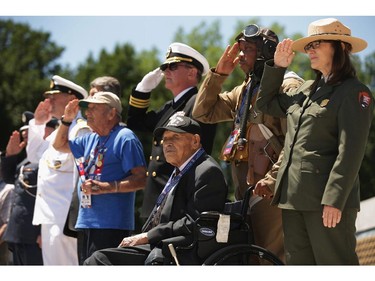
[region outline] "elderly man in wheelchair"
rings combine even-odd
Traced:
[[[214,264],[260,264],[258,257],[274,257],[268,251],[251,245],[252,239],[248,226],[245,222],[243,213],[247,211],[247,205],[240,202],[233,204],[226,204],[228,192],[227,185],[222,170],[215,160],[202,149],[200,142],[200,125],[192,119],[181,114],[173,115],[167,125],[156,129],[154,135],[163,135],[163,151],[167,161],[176,168],[157,201],[153,211],[142,228],[142,233],[124,238],[118,248],[105,249],[97,251],[85,261],[83,265],[160,265],[164,264],[191,265]],[[278,264],[277,258],[274,259],[270,264]]]

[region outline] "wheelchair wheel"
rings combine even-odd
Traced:
[[[283,265],[283,262],[278,259],[274,254],[267,250],[261,247],[255,245],[241,244],[231,245],[227,247],[221,249],[217,251],[207,258],[203,265]]]

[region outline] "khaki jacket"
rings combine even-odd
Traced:
[[[248,141],[245,150],[240,152],[236,152],[235,158],[228,161],[248,161],[249,171],[247,179],[249,185],[253,185],[265,175],[270,170],[272,163],[277,161],[281,149],[284,143],[284,138],[286,131],[286,118],[276,118],[261,112],[255,105],[256,97],[256,92],[252,98],[249,116],[247,122],[247,129],[246,138]],[[205,79],[200,88],[196,99],[193,111],[193,116],[195,119],[205,123],[215,123],[229,121],[234,122],[240,106],[246,87],[251,81],[245,81],[240,85],[229,91],[222,92],[222,86],[227,76],[216,74],[212,68]],[[261,133],[259,129],[259,124],[262,124],[270,130],[278,144],[279,149],[275,149],[270,145],[266,146],[268,142]],[[284,81],[282,88],[284,92],[289,92],[301,85],[303,79],[289,78]],[[224,157],[223,160],[228,160]],[[223,149],[225,149],[225,143]]]

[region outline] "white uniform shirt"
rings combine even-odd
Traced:
[[[27,153],[29,161],[34,162],[39,159],[39,167],[37,184],[38,186],[33,219],[33,225],[62,223],[66,221],[67,214],[69,209],[76,179],[76,169],[72,153],[63,153],[54,149],[52,145],[58,131],[56,130],[44,140],[43,140],[45,125],[35,125],[35,121],[33,118],[29,123],[28,141],[27,148]],[[85,121],[80,120],[77,124],[77,117],[73,122],[69,129],[69,140],[90,131],[87,126]]]

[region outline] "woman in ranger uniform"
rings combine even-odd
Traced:
[[[366,48],[368,44],[364,40],[351,36],[351,30],[336,19],[328,18],[313,22],[309,25],[308,36],[295,41],[286,38],[277,46],[274,59],[266,62],[257,103],[258,108],[265,113],[277,116],[287,116],[287,132],[284,149],[284,156],[278,172],[275,192],[272,203],[278,205],[282,210],[284,237],[287,264],[350,265],[359,263],[356,251],[355,222],[360,205],[358,172],[364,155],[373,113],[373,98],[369,89],[359,81],[349,56]],[[311,68],[316,72],[316,80],[305,82],[294,95],[277,95],[286,69],[291,63],[294,57],[294,51],[306,52],[311,62]]]

